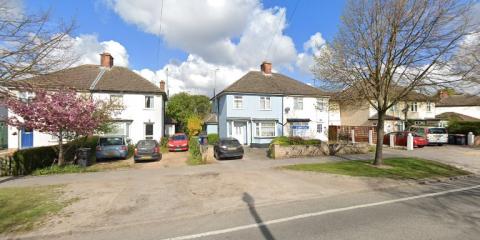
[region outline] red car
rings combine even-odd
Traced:
[[[178,133],[170,137],[170,138],[167,145],[169,151],[188,151],[188,137],[183,133]]]
[[[404,132],[393,132],[386,134],[385,134],[383,143],[387,145],[390,145],[390,135],[394,135],[395,137],[395,145],[398,146],[407,146],[407,141],[408,133],[412,133],[413,139],[413,143],[414,147],[417,147],[422,148],[427,145],[428,145],[428,143],[427,139],[415,133],[406,131]]]

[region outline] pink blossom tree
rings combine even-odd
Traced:
[[[54,136],[58,139],[58,164],[63,166],[65,162],[64,155],[64,142],[83,136],[87,136],[104,127],[111,119],[111,111],[119,108],[111,106],[113,104],[103,101],[94,101],[91,97],[79,96],[74,90],[64,89],[57,91],[46,91],[42,89],[33,90],[34,96],[32,99],[22,99],[11,96],[7,98],[6,105],[15,115],[8,119],[8,124],[15,127],[31,129],[44,133],[47,133]]]

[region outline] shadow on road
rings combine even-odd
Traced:
[[[275,239],[272,234],[268,228],[263,222],[263,221],[256,210],[254,202],[255,201],[253,197],[249,194],[245,192],[243,195],[242,199],[247,205],[251,214],[255,221],[259,226],[259,228],[261,232],[265,239],[269,240],[273,240]]]

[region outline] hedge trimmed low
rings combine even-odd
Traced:
[[[471,132],[475,135],[480,135],[480,122],[474,122],[466,121],[462,122],[454,121],[450,121],[448,125],[447,129],[450,134],[467,134]]]
[[[220,138],[218,134],[214,133],[210,134],[208,134],[207,137],[207,141],[209,145],[215,145],[217,142],[218,144],[218,142]]]
[[[320,145],[321,143],[321,141],[317,139],[304,139],[300,137],[295,137],[279,136],[281,137],[277,137],[272,140],[271,144],[275,144],[284,146],[293,145]]]

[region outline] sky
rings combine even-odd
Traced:
[[[322,44],[333,39],[340,21],[344,1],[268,0],[134,0],[84,0],[80,1],[66,0],[16,0],[17,4],[27,13],[36,13],[47,10],[51,12],[53,22],[74,20],[77,27],[68,39],[72,44],[72,49],[78,56],[78,64],[99,64],[99,53],[106,51],[113,54],[115,65],[128,67],[152,82],[157,83],[168,78],[168,88],[171,94],[184,91],[194,94],[205,94],[211,96],[215,86],[218,92],[251,70],[259,70],[259,66],[263,60],[272,61],[274,70],[309,84],[314,84],[311,68],[313,63],[313,56]]]

